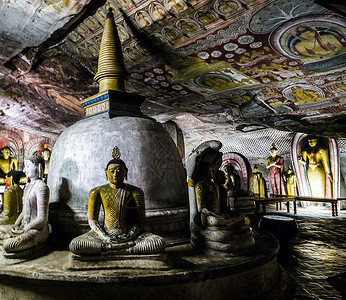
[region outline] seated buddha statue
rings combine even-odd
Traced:
[[[191,240],[192,246],[206,252],[219,251],[231,255],[240,255],[249,253],[254,250],[255,242],[248,220],[242,213],[230,210],[229,206],[222,204],[227,202],[227,193],[225,199],[222,199],[218,184],[215,181],[215,174],[221,164],[222,158],[222,153],[218,151],[221,147],[221,143],[217,141],[208,141],[200,145],[190,154],[187,164],[187,173],[189,181],[190,222],[191,232]]]
[[[23,210],[13,225],[0,225],[0,239],[3,244],[4,256],[11,258],[24,256],[41,248],[40,246],[44,244],[48,237],[50,232],[50,227],[48,221],[49,199],[49,189],[42,179],[44,163],[42,157],[33,155],[24,161],[24,169],[28,182],[23,195]]]
[[[3,209],[0,215],[0,225],[14,224],[20,214],[22,210],[22,204],[23,190],[19,187],[19,183],[21,176],[21,172],[12,170],[7,174],[6,183],[8,187],[5,191],[3,197]]]
[[[162,252],[165,248],[165,242],[163,238],[144,230],[145,214],[145,205],[143,192],[140,188],[124,183],[124,180],[127,176],[128,170],[124,161],[120,159],[120,151],[116,146],[112,152],[113,159],[108,162],[105,171],[109,183],[95,188],[90,191],[88,201],[88,222],[91,229],[90,231],[73,239],[69,246],[71,252],[77,255],[86,256],[129,254],[150,254]],[[101,206],[103,207],[104,213],[104,225],[101,225],[98,220]]]
[[[0,159],[0,178],[2,183],[5,183],[7,173],[12,170],[17,170],[18,163],[16,158],[12,157],[11,156],[11,149],[7,146],[6,146],[2,148],[1,151],[3,157],[1,158]]]

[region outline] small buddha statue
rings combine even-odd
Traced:
[[[293,172],[290,166],[289,167],[287,171],[286,178],[287,195],[292,196],[293,196],[297,195],[297,191],[296,176]]]
[[[51,153],[51,151],[49,150],[47,145],[45,145],[43,150],[42,151],[42,156],[44,160],[45,165],[44,166],[44,181],[47,182],[48,173],[49,169],[49,164]]]
[[[250,194],[251,194],[255,197],[264,197],[263,181],[263,177],[261,172],[258,172],[258,167],[256,166],[254,166],[253,172],[250,181]]]
[[[236,178],[234,172],[234,167],[230,164],[226,164],[224,167],[225,176],[225,180],[224,187],[227,191],[227,200],[228,208],[231,210],[235,210],[235,204],[236,184]]]
[[[83,256],[93,255],[132,254],[150,254],[162,252],[165,248],[165,243],[163,238],[144,230],[145,214],[145,205],[143,192],[140,188],[124,183],[124,180],[127,176],[128,170],[124,161],[120,159],[120,151],[116,146],[112,152],[113,159],[108,162],[105,171],[109,183],[92,189],[89,194],[88,205],[88,222],[91,229],[90,231],[72,240],[69,247],[72,253]],[[104,225],[102,226],[98,221],[101,205],[104,210]]]
[[[12,170],[7,174],[6,183],[9,188],[5,190],[3,198],[3,209],[0,215],[0,225],[14,224],[20,214],[22,210],[22,204],[23,190],[19,187],[19,183],[21,176],[21,172],[16,171]]]
[[[48,221],[49,199],[49,189],[42,179],[44,164],[43,158],[39,156],[34,155],[24,160],[24,169],[28,182],[23,195],[23,210],[13,225],[0,225],[0,238],[3,245],[4,255],[10,258],[21,257],[40,249],[47,239],[50,232],[50,227]]]
[[[0,159],[0,177],[2,182],[4,183],[6,180],[6,176],[9,171],[13,170],[17,170],[18,164],[17,158],[11,157],[11,149],[7,146],[6,146],[2,148],[1,151],[3,157],[1,158]]]

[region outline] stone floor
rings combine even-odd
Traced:
[[[274,205],[268,209],[267,214],[277,214],[289,216],[295,218],[299,229],[299,234],[285,245],[282,245],[279,256],[279,263],[286,269],[296,282],[296,286],[291,299],[295,300],[298,299],[344,299],[338,290],[329,284],[327,278],[346,272],[346,210],[339,211],[339,216],[335,217],[331,217],[331,208],[324,206],[312,206],[304,208],[298,207],[298,214],[286,213],[284,209],[277,211]]]

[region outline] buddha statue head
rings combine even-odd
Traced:
[[[277,155],[277,151],[278,153],[276,146],[275,148],[275,144],[273,142],[272,147],[270,150],[270,154],[274,159]]]
[[[120,159],[121,154],[119,149],[117,148],[119,147],[115,147],[112,153],[113,159],[108,162],[106,167],[105,170],[106,176],[110,183],[110,184],[115,186],[116,187],[122,184],[123,182],[127,177],[128,170],[124,161]]]
[[[6,147],[3,147],[1,151],[4,158],[5,159],[7,160],[7,158],[8,160],[11,154],[11,151],[9,147],[8,146],[4,146]]]
[[[44,159],[41,157],[36,155],[32,155],[24,161],[24,171],[28,179],[42,179],[43,175],[44,165]]]
[[[51,155],[51,151],[48,149],[47,145],[45,145],[43,150],[42,151],[42,156],[44,160],[45,161],[49,161]]]
[[[316,136],[310,136],[307,138],[309,146],[311,147],[315,147],[317,145],[318,141],[318,137]]]
[[[224,170],[225,174],[232,174],[234,171],[234,167],[229,163],[228,163],[224,166]]]
[[[293,171],[292,172],[291,166],[289,166],[287,172],[288,175],[291,175]]]
[[[201,163],[199,168],[200,176],[199,176],[201,180],[204,180],[209,181],[213,179],[215,179],[216,171],[216,169],[214,165],[208,162],[205,162]]]

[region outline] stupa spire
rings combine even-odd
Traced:
[[[127,75],[123,59],[121,45],[111,7],[110,7],[105,23],[104,30],[101,41],[98,64],[98,70],[94,78],[99,85],[99,92],[96,94],[81,101],[81,105],[85,108],[85,118],[95,117],[110,118],[121,116],[126,116],[145,117],[141,111],[141,104],[145,101],[145,97],[140,95],[125,92],[125,83]]]
[[[98,64],[98,70],[94,78],[94,79],[99,85],[99,93],[109,90],[125,91],[125,81],[127,73],[124,64],[121,45],[116,26],[114,19],[113,13],[111,8],[109,8],[101,41]]]

